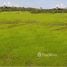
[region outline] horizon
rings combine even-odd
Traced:
[[[48,9],[57,7],[62,8],[67,8],[67,1],[65,0],[57,0],[51,1],[53,0],[49,1],[51,0],[39,0],[41,1],[35,0],[21,0],[23,1],[19,0],[0,0],[0,6],[5,6],[3,5],[10,6],[23,7],[28,7],[37,8],[41,8]]]

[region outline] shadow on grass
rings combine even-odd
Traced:
[[[14,21],[10,22],[11,21],[7,22],[9,21],[5,22],[0,22],[0,29],[4,29],[9,28],[7,29],[12,28],[14,28],[20,26],[27,25],[31,25],[38,24],[38,21],[25,21],[27,22],[22,21],[18,21],[12,22]]]
[[[58,30],[56,31],[65,30],[67,29],[67,23],[61,23],[63,22],[59,23],[56,23],[48,24],[49,27],[53,28],[54,31]],[[54,27],[55,27],[55,28],[54,29]]]

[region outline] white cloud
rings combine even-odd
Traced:
[[[56,4],[56,7],[63,8],[67,7],[62,3],[58,3],[60,4]]]

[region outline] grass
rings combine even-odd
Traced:
[[[63,66],[61,67],[67,66],[67,14],[65,13],[59,13],[53,14],[49,13],[45,14],[46,13],[36,14],[32,14],[28,12],[4,12],[0,13],[0,66]],[[42,56],[38,56],[38,53],[42,54],[40,55]],[[51,56],[49,56],[49,54],[54,54]],[[53,56],[55,54],[58,56]]]

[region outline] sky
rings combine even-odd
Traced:
[[[59,7],[63,8],[67,7],[67,0],[0,0],[0,6],[6,5],[7,6],[11,6],[24,7],[28,7],[41,8],[39,7],[44,8],[50,8]]]

